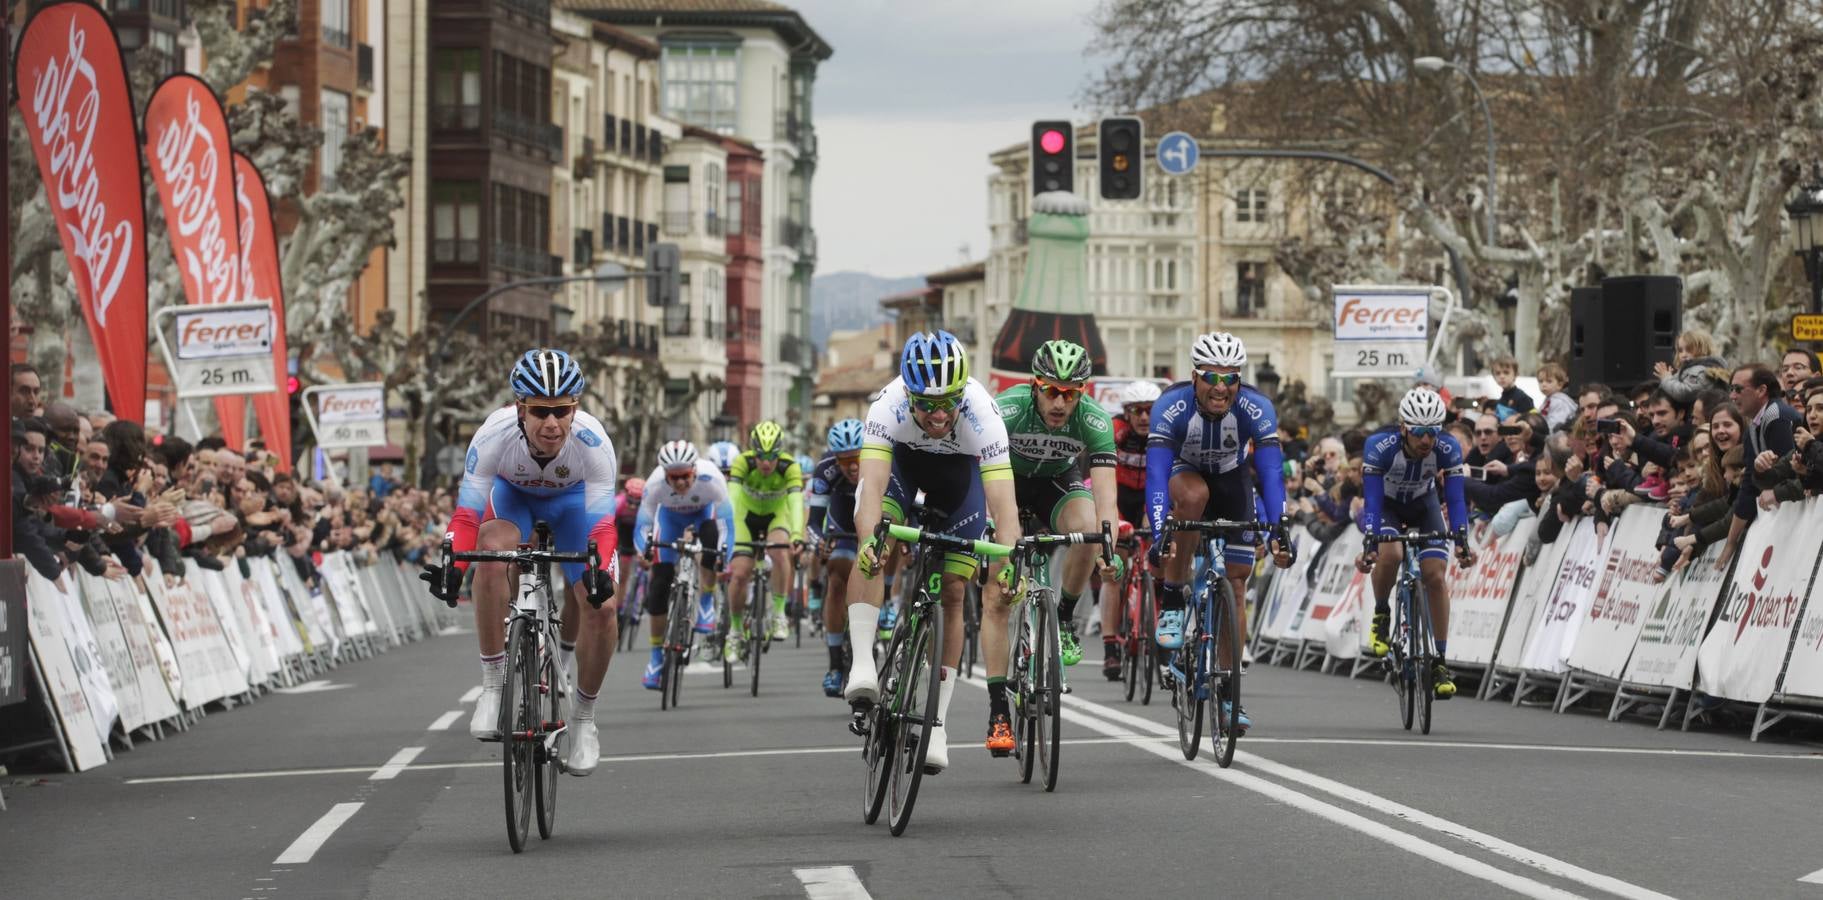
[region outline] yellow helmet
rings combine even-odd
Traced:
[[[783,430],[776,422],[768,420],[759,422],[751,429],[749,437],[749,448],[759,454],[771,456],[782,452]]]

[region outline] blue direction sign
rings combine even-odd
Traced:
[[[1195,139],[1188,134],[1180,131],[1174,131],[1163,136],[1157,144],[1156,155],[1159,166],[1168,175],[1183,175],[1193,170],[1200,158],[1200,150]]]

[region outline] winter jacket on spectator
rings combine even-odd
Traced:
[[[1491,461],[1499,461],[1512,465],[1512,454],[1503,441],[1495,445],[1492,451],[1484,454],[1476,447],[1471,444],[1464,459],[1465,465],[1479,467],[1484,466]]]
[[[1579,411],[1575,400],[1566,393],[1560,391],[1547,397],[1543,411],[1548,427],[1554,431],[1565,429],[1573,422]]]
[[[1651,432],[1637,434],[1630,448],[1643,461],[1655,463],[1663,469],[1670,470],[1674,467],[1674,460],[1677,449],[1688,444],[1694,432],[1694,427],[1686,423],[1674,427],[1666,437],[1662,438]]]
[[[1755,471],[1754,461],[1762,451],[1770,450],[1782,458],[1787,457],[1795,448],[1793,430],[1804,425],[1801,414],[1782,400],[1776,399],[1766,404],[1746,428],[1743,459],[1750,474]],[[1757,498],[1759,493],[1753,477],[1743,477],[1735,498],[1734,514],[1743,520],[1752,521],[1757,515]]]
[[[1509,503],[1516,501],[1535,502],[1540,493],[1536,483],[1536,459],[1529,459],[1519,463],[1509,463],[1506,478],[1491,482],[1475,479],[1465,479],[1464,484],[1465,495],[1475,513],[1493,516]]]
[[[1497,400],[1497,406],[1496,415],[1503,420],[1515,413],[1523,413],[1535,411],[1536,407],[1532,397],[1518,386],[1514,385],[1505,389]]]
[[[1542,543],[1551,543],[1555,541],[1568,520],[1572,521],[1581,514],[1586,497],[1587,476],[1573,481],[1565,479],[1551,495],[1551,502],[1546,511],[1540,514],[1539,538]]]
[[[1718,357],[1707,356],[1692,359],[1684,364],[1678,371],[1661,379],[1659,387],[1680,404],[1687,407],[1699,393],[1711,389],[1727,389],[1728,385],[1725,379],[1720,381],[1710,375],[1710,369],[1727,369],[1725,362]]]

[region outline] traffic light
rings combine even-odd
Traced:
[[[1039,194],[1054,191],[1072,192],[1074,152],[1073,126],[1068,120],[1042,120],[1034,123],[1030,148],[1033,194]]]
[[[661,307],[676,306],[680,301],[680,251],[676,243],[656,243],[648,246],[646,252],[646,263],[648,271],[654,276],[649,282],[647,300],[649,306]]]
[[[1099,190],[1101,198],[1111,200],[1133,200],[1141,197],[1143,189],[1143,125],[1140,119],[1132,117],[1111,117],[1100,120],[1097,135],[1097,143],[1099,166]]]

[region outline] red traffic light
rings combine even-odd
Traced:
[[[286,385],[286,391],[288,395],[293,395],[299,392],[300,386],[300,382],[296,375],[288,375]]]
[[[1040,140],[1040,147],[1046,154],[1055,154],[1064,150],[1066,141],[1065,135],[1061,131],[1055,130],[1048,130],[1042,133]]]

